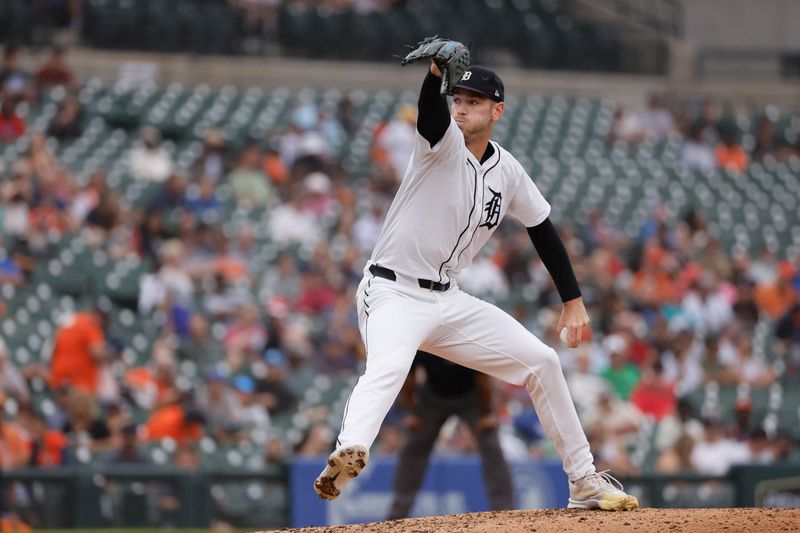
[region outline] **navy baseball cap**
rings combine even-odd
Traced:
[[[462,77],[456,84],[454,89],[464,89],[481,94],[496,102],[504,102],[504,86],[502,81],[498,75],[491,69],[477,65],[473,65],[466,71]]]

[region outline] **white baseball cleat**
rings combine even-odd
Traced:
[[[329,457],[326,467],[314,482],[314,489],[321,499],[333,500],[339,496],[343,487],[359,474],[366,465],[370,453],[364,445],[355,444],[338,448]]]
[[[639,508],[638,498],[627,494],[623,490],[622,484],[606,471],[588,474],[576,482],[569,482],[570,494],[568,508],[587,509],[599,509],[611,511],[631,510]]]

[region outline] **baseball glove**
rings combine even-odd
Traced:
[[[404,66],[410,63],[431,59],[436,63],[442,73],[441,94],[451,95],[455,85],[461,78],[471,63],[471,56],[468,48],[462,43],[442,38],[435,35],[419,42],[416,47],[402,59],[401,65]]]

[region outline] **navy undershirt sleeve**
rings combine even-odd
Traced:
[[[551,276],[562,300],[564,302],[580,297],[581,293],[566,249],[555,227],[548,217],[539,225],[527,228],[531,240],[541,259]]]
[[[429,71],[422,85],[419,97],[418,106],[419,111],[417,125],[418,132],[429,142],[432,147],[441,140],[450,124],[450,116],[446,97],[440,94],[441,78],[433,75]]]

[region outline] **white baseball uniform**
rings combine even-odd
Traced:
[[[461,291],[454,277],[471,262],[507,213],[529,228],[540,224],[549,216],[550,206],[517,160],[497,143],[492,142],[494,153],[482,164],[468,149],[456,122],[451,118],[445,134],[433,147],[418,131],[412,157],[356,294],[360,333],[367,349],[366,371],[359,379],[345,408],[338,445],[364,444],[368,449],[375,440],[383,420],[400,391],[418,348],[516,385],[525,385],[547,435],[553,440],[570,479],[576,480],[594,471],[592,455],[567,388],[557,354],[503,310]],[[396,280],[386,279],[387,268]]]

